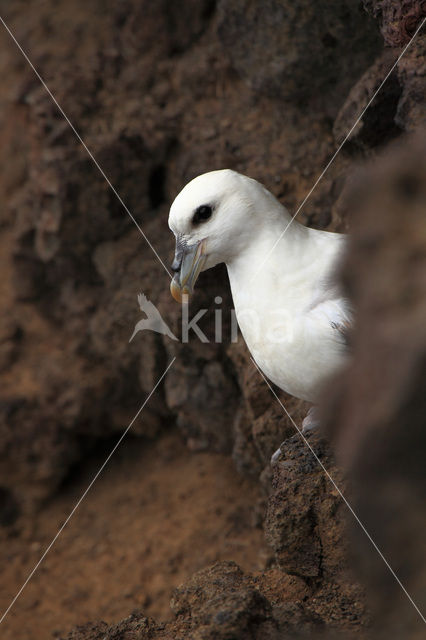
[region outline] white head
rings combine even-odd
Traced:
[[[176,272],[171,288],[173,297],[181,302],[182,294],[191,294],[194,283],[200,272],[222,262],[228,263],[249,244],[265,221],[263,212],[276,210],[277,202],[273,195],[256,181],[229,169],[224,169],[200,175],[187,184],[172,203],[169,218],[169,226],[176,238],[176,252],[172,268]],[[265,206],[265,199],[275,204],[270,208]]]

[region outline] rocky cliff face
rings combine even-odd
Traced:
[[[362,192],[358,189],[354,204],[352,244],[343,274],[360,315],[353,345],[355,358],[343,381],[335,387],[335,402],[329,408],[329,419],[340,461],[349,470],[355,510],[414,601],[421,609],[424,598],[425,574],[424,509],[420,506],[425,493],[424,467],[422,462],[425,389],[424,385],[426,254],[425,136],[419,132],[413,138],[395,145],[373,162],[361,176]],[[366,562],[371,543],[353,521],[351,527],[353,543],[361,578],[368,587],[368,598],[381,621],[387,620],[385,633],[393,633],[395,637],[422,637],[421,620],[378,554]]]
[[[204,307],[211,311],[200,324],[211,342],[176,343],[164,336],[146,332],[127,343],[139,314],[135,294],[142,291],[154,302],[176,335],[180,335],[180,308],[169,298],[167,273],[10,39],[3,32],[1,68],[5,90],[0,105],[2,176],[0,183],[3,311],[0,328],[1,419],[0,424],[0,522],[5,536],[17,531],[56,493],[74,465],[109,436],[120,436],[174,354],[177,362],[132,429],[139,437],[153,439],[175,423],[191,449],[231,454],[239,471],[259,479],[268,504],[264,528],[276,560],[257,575],[248,575],[230,562],[200,571],[171,598],[175,621],[163,625],[136,614],[116,626],[90,625],[73,632],[71,638],[275,638],[323,629],[361,634],[369,621],[364,590],[351,574],[345,521],[346,507],[252,367],[244,344],[214,343],[213,299],[221,295],[225,334],[230,335],[231,296],[223,267],[201,275],[191,314]],[[396,13],[387,2],[365,2],[368,13],[354,2],[221,1],[149,2],[53,2],[4,2],[4,18],[166,266],[174,249],[167,227],[168,206],[179,189],[197,173],[228,166],[262,181],[293,212],[377,89],[424,14],[424,2],[406,1]],[[410,513],[417,514],[418,460],[411,461],[412,439],[420,438],[422,318],[424,274],[423,193],[420,187],[421,150],[391,151],[395,139],[412,148],[405,136],[424,127],[425,37],[421,32],[350,136],[348,142],[301,211],[300,220],[317,228],[346,231],[352,214],[356,231],[346,270],[349,290],[359,310],[354,367],[335,389],[329,417],[357,505],[368,515],[381,504],[388,519],[410,494]],[[376,197],[368,192],[363,208],[353,206],[363,189],[353,179],[364,159],[377,157],[376,182],[398,184],[396,199],[385,185]],[[347,486],[326,440],[314,433],[309,442],[340,486]],[[395,467],[388,463],[402,446],[412,473],[397,481],[399,496],[394,505],[389,483]],[[307,409],[302,402],[283,396],[284,403],[298,424]],[[385,446],[368,447],[369,455],[361,456],[366,440],[389,429]],[[424,585],[424,575],[413,566],[408,577],[416,589]],[[280,463],[271,472],[270,455],[285,438]],[[395,371],[396,360],[407,367],[384,387],[384,372]],[[388,292],[382,316],[376,305],[375,291]],[[354,532],[356,554],[370,558],[358,535]],[[383,367],[366,386],[366,375],[379,360]],[[363,489],[365,476],[378,491],[367,496]],[[417,633],[417,624],[403,613],[410,633]],[[401,570],[415,560],[401,556]],[[383,477],[374,465],[377,458],[383,462]],[[375,582],[361,574],[359,583]]]

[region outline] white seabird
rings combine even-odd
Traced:
[[[226,263],[238,323],[246,343],[257,365],[270,380],[287,393],[315,404],[318,400],[324,381],[344,364],[348,356],[345,335],[351,321],[350,305],[341,293],[334,277],[346,244],[346,235],[308,228],[295,221],[277,199],[258,182],[231,170],[220,170],[201,175],[188,183],[175,199],[170,210],[169,225],[176,238],[176,252],[172,267],[175,273],[171,286],[172,296],[180,303],[184,294],[191,294],[199,273],[222,262]],[[303,424],[304,429],[311,428],[318,422],[310,411]]]

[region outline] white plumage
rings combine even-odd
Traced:
[[[344,333],[351,321],[349,305],[340,292],[335,275],[346,241],[345,235],[310,229],[293,220],[285,208],[259,182],[230,170],[220,170],[201,175],[186,185],[173,202],[170,212],[169,225],[176,237],[175,275],[171,291],[178,300],[182,289],[189,294],[199,272],[222,262],[226,263],[237,318],[242,334],[255,361],[268,378],[286,392],[313,403],[317,401],[323,382],[345,362],[347,355]]]

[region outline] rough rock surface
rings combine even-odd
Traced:
[[[210,339],[209,345],[194,339],[187,345],[177,345],[167,338],[145,332],[127,343],[139,314],[135,295],[142,290],[157,306],[178,336],[180,309],[169,297],[167,274],[24,60],[4,32],[6,53],[2,69],[8,91],[3,100],[1,119],[3,166],[11,156],[18,159],[5,174],[2,185],[4,267],[10,277],[5,284],[5,322],[3,346],[2,424],[0,484],[12,490],[23,511],[31,509],[54,491],[73,463],[98,440],[125,428],[173,355],[180,356],[165,386],[150,401],[134,430],[152,438],[166,422],[175,418],[192,447],[234,452],[238,466],[258,472],[280,441],[283,425],[257,414],[256,430],[252,434],[252,410],[240,378],[241,370],[253,367],[239,345],[215,345],[213,338],[213,296],[221,295],[225,330],[229,330],[230,294],[223,268],[201,276],[191,315],[206,306],[210,311],[200,325]],[[197,172],[228,165],[260,179],[292,208],[301,199],[332,149],[329,122],[321,110],[287,105],[283,114],[282,101],[252,90],[236,73],[229,51],[217,34],[228,10],[225,4],[217,12],[213,3],[186,3],[185,12],[165,11],[162,3],[112,3],[107,13],[102,2],[96,3],[87,21],[83,1],[72,11],[66,3],[55,5],[46,23],[20,11],[20,2],[8,4],[7,18],[56,97],[165,264],[170,260],[174,245],[166,225],[168,205],[181,186]],[[331,205],[341,186],[330,174],[302,213],[300,218],[323,227],[339,228],[339,219],[332,220]],[[239,40],[248,42],[251,26],[234,22],[230,19]],[[288,33],[285,42],[301,55],[299,42]],[[344,102],[345,91],[336,87],[333,103]],[[356,12],[356,20],[364,21],[365,29],[373,29],[367,16]],[[348,70],[337,65],[337,72],[349,83]],[[264,408],[270,407],[269,393],[263,388]]]
[[[295,598],[299,599],[306,595],[306,586],[297,578],[283,575],[280,571],[278,578],[272,570],[259,577],[245,575],[235,563],[229,562],[215,565],[194,575],[188,583],[174,591],[171,601],[171,607],[177,618],[171,623],[160,625],[138,613],[109,628],[105,623],[83,625],[70,633],[67,640],[94,640],[124,638],[131,640],[150,638],[157,640],[169,638],[203,640],[229,640],[236,638],[243,640],[277,640],[284,637],[292,638],[321,627],[320,622],[314,615],[304,611],[303,605],[295,603]]]
[[[346,492],[342,473],[336,465],[328,445],[318,433],[310,433],[307,438],[311,451],[297,434],[284,442],[281,448],[282,453],[274,469],[271,494],[269,500],[265,523],[266,538],[274,551],[278,566],[286,573],[304,578],[311,590],[306,606],[328,625],[329,629],[336,628],[359,629],[367,619],[363,590],[356,582],[349,566],[346,521],[346,507],[341,498],[339,490]]]
[[[352,79],[362,73],[381,48],[375,24],[366,22],[364,14],[349,0],[318,1],[314,4],[307,0],[303,0],[296,3],[280,0],[270,0],[260,3],[255,0],[222,0],[219,4],[219,35],[234,67],[254,90],[264,92],[274,97],[297,102],[321,95],[323,102],[331,111],[337,107],[332,95],[336,90],[344,95],[351,86]],[[344,55],[349,47],[352,56]],[[246,47],[249,39],[251,47]]]
[[[354,360],[346,375],[335,387],[335,403],[331,407],[329,420],[341,462],[349,469],[354,508],[412,598],[421,610],[425,600],[426,578],[425,515],[423,506],[426,489],[424,473],[424,433],[426,338],[426,202],[425,177],[426,173],[425,138],[425,134],[411,138],[405,145],[396,144],[364,171],[352,194],[353,220],[352,245],[345,268],[345,280],[360,315],[353,345]],[[371,550],[371,544],[354,522],[351,527],[358,573],[368,588],[368,600],[380,622],[375,630],[376,636],[418,638],[424,634],[424,624],[384,563]]]
[[[401,0],[399,3],[392,0],[364,0],[364,6],[373,16],[379,20],[380,28],[387,45],[394,47],[398,47],[406,45],[415,32],[422,18],[426,17],[426,5],[424,0]]]
[[[1,214],[0,227],[3,315],[0,326],[0,528],[3,536],[16,536],[31,514],[57,493],[73,466],[104,440],[122,433],[174,355],[176,364],[132,429],[140,437],[153,439],[172,422],[177,424],[189,447],[231,453],[239,471],[259,477],[269,501],[265,532],[277,558],[258,575],[248,575],[232,564],[220,564],[195,575],[173,595],[174,622],[159,624],[138,613],[113,626],[102,622],[73,631],[71,638],[272,638],[324,629],[361,635],[368,619],[363,591],[350,574],[342,502],[255,371],[243,344],[214,344],[214,297],[221,296],[225,332],[229,337],[231,300],[225,270],[220,267],[201,275],[191,310],[210,309],[199,325],[211,341],[182,344],[146,331],[127,342],[140,315],[135,296],[142,290],[156,305],[174,333],[180,337],[180,308],[170,299],[168,275],[5,31],[1,31],[3,92],[0,100]],[[13,0],[1,4],[4,17],[166,266],[174,246],[167,228],[168,205],[180,188],[197,173],[227,166],[259,179],[294,212],[376,89],[424,14],[424,2],[404,1],[398,14],[389,2],[365,2],[376,22],[354,2],[185,0],[182,4],[130,0],[83,2]],[[420,328],[390,315],[383,334],[380,314],[374,315],[376,331],[367,340],[365,327],[373,316],[375,289],[386,291],[394,267],[421,281],[422,249],[400,226],[407,208],[421,200],[410,176],[401,188],[400,204],[376,216],[372,198],[356,245],[366,264],[371,257],[375,280],[362,270],[354,256],[352,290],[367,324],[360,323],[358,372],[351,373],[361,386],[349,385],[335,403],[344,409],[334,430],[352,456],[341,458],[350,467],[359,506],[368,513],[378,505],[360,490],[363,473],[382,489],[374,461],[382,452],[383,462],[402,448],[412,472],[395,505],[409,503],[417,514],[418,494],[413,490],[418,461],[411,462],[412,440],[421,437],[423,361],[405,358],[420,350]],[[390,141],[424,125],[425,36],[420,34],[298,216],[307,225],[341,231],[348,229],[352,178],[360,161],[385,151]],[[385,373],[396,369],[395,361],[404,365],[411,384],[397,405],[378,392]],[[394,424],[387,448],[377,446],[362,460],[354,454],[366,448],[351,439],[355,419],[362,435]],[[385,336],[395,346],[405,330],[401,359],[389,356],[367,390],[363,371],[374,372]],[[308,440],[340,485],[345,485],[327,444],[314,434]],[[423,290],[400,286],[395,310],[413,309]],[[423,577],[414,555],[406,557],[414,590],[421,592]],[[307,406],[302,402],[283,396],[285,405],[299,425]],[[396,514],[383,487],[384,518],[373,522],[380,529]],[[271,454],[287,438],[274,474],[267,464]],[[408,261],[400,260],[393,236],[412,249]],[[363,393],[372,408],[364,424],[357,397]],[[366,309],[355,290],[368,282]],[[418,632],[403,613],[401,620],[408,634]],[[376,267],[382,241],[386,269]],[[381,51],[377,20],[389,50]],[[396,267],[387,252],[388,243],[396,252]],[[379,414],[382,401],[393,416]],[[401,440],[402,424],[412,439]]]

